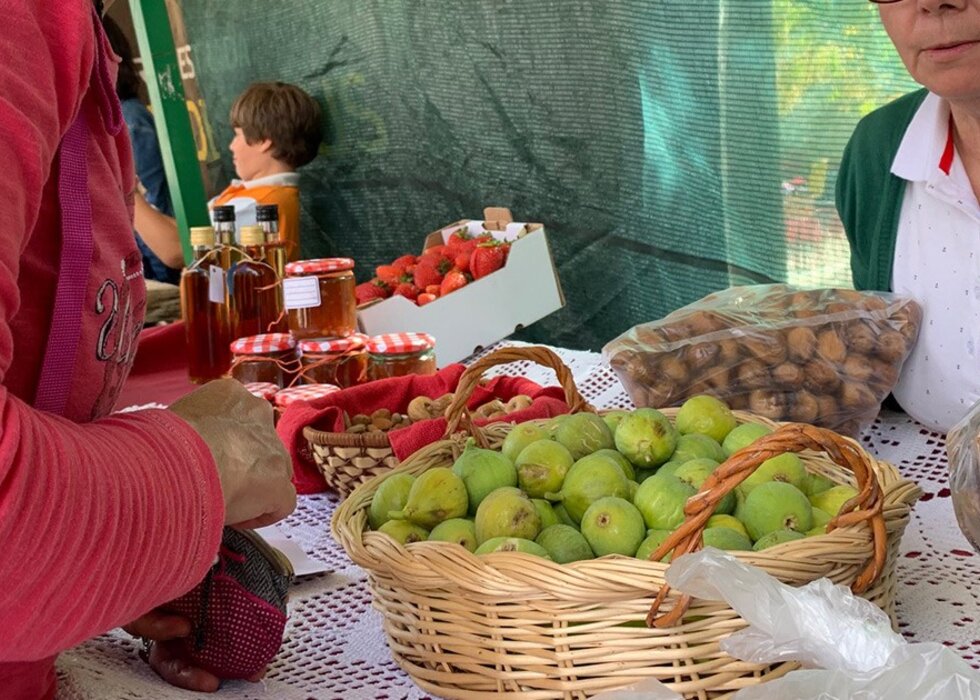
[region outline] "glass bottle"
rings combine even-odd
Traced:
[[[228,272],[228,294],[231,322],[232,340],[272,332],[282,314],[278,277],[273,269],[264,261],[265,235],[259,226],[249,225],[241,227],[240,238],[245,257],[234,264]]]
[[[201,384],[224,375],[229,371],[231,357],[226,309],[222,295],[216,303],[211,281],[212,272],[208,263],[215,243],[214,231],[211,226],[190,228],[190,237],[194,260],[182,273],[180,281],[180,293],[182,316],[185,326],[185,332],[189,377],[192,382]]]
[[[237,262],[243,258],[242,253],[236,242],[236,224],[235,207],[228,205],[212,207],[211,216],[219,249],[220,266],[227,272]]]
[[[279,219],[278,204],[261,204],[256,206],[256,216],[257,224],[262,228],[265,238],[265,260],[276,272],[280,279],[284,276],[287,257],[285,242],[281,240],[279,230]]]

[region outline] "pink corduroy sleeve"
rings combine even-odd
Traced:
[[[0,640],[0,661],[26,661],[46,657],[103,631],[128,622],[147,611],[186,592],[202,579],[218,550],[224,512],[219,480],[209,449],[191,428],[168,411],[147,411],[112,416],[83,426],[36,411],[14,398],[4,397],[0,443],[0,516],[0,618],[5,624]]]
[[[0,662],[38,660],[129,620],[192,588],[205,574],[218,549],[224,513],[218,474],[207,446],[188,425],[167,411],[151,411],[110,417],[82,425],[35,410],[0,386]],[[10,321],[20,308],[19,259],[37,222],[43,193],[60,140],[76,113],[91,70],[95,46],[89,0],[66,0],[56,3],[14,0],[4,6],[4,42],[11,47],[0,64],[0,227],[0,384],[16,366]]]

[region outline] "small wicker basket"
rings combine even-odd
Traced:
[[[354,488],[378,475],[390,472],[399,462],[393,451],[386,432],[345,433],[328,432],[308,426],[302,432],[307,441],[314,461],[329,487],[343,496],[347,496]]]
[[[526,554],[503,552],[477,557],[454,543],[420,542],[403,546],[385,534],[367,530],[367,510],[383,476],[361,485],[336,509],[331,531],[355,563],[367,570],[376,606],[382,611],[384,629],[395,660],[425,690],[442,697],[472,700],[506,693],[525,700],[582,698],[656,677],[687,698],[730,698],[738,689],[781,676],[797,667],[793,662],[764,667],[736,660],[720,651],[719,642],[748,624],[723,602],[689,600],[665,588],[666,563],[614,556],[562,565]],[[687,504],[687,520],[663,546],[678,554],[700,548],[700,534],[714,503],[770,456],[787,449],[797,451],[809,471],[857,487],[860,493],[828,527],[829,534],[786,543],[760,552],[737,552],[736,556],[795,586],[823,577],[851,587],[892,615],[895,591],[895,563],[900,539],[920,490],[887,463],[877,461],[852,440],[816,427],[788,424],[730,458]],[[465,399],[486,368],[511,361],[530,360],[555,369],[576,410],[592,410],[577,392],[561,359],[543,347],[501,350],[475,363],[462,377],[450,414],[449,436],[464,420]],[[451,465],[461,440],[456,436],[419,449],[395,471],[417,475],[433,467]],[[478,429],[470,424],[466,427],[481,443],[498,447],[512,426],[501,423]],[[738,412],[739,421],[753,421],[776,427],[774,422]],[[672,418],[677,409],[663,410]]]

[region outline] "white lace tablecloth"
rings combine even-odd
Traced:
[[[290,618],[283,649],[262,683],[232,682],[224,684],[219,697],[270,700],[396,700],[428,697],[394,664],[385,641],[378,612],[373,610],[365,572],[351,562],[329,534],[329,519],[339,500],[333,495],[302,497],[298,509],[280,527],[312,557],[325,563],[334,573],[301,578],[291,591]],[[975,667],[980,667],[980,560],[956,526],[947,485],[946,457],[943,437],[919,426],[905,415],[886,411],[862,436],[866,447],[881,459],[893,463],[907,477],[917,481],[924,493],[903,539],[898,572],[897,615],[901,632],[911,641],[937,641],[948,645]],[[60,699],[165,700],[200,696],[164,685],[137,657],[137,643],[118,630],[64,653],[59,660]],[[599,408],[629,408],[633,406],[612,371],[601,363],[599,354],[555,349],[573,373],[582,395]],[[529,362],[495,369],[510,374],[522,374],[542,384],[556,384],[554,373]]]

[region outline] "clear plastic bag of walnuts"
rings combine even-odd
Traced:
[[[975,550],[980,551],[980,402],[976,402],[965,417],[950,430],[947,436],[947,448],[949,471],[949,483],[954,510],[960,528]]]
[[[913,300],[888,293],[833,289],[802,290],[783,284],[734,287],[712,294],[657,321],[635,326],[603,347],[603,358],[610,364],[637,406],[662,407],[678,405],[691,396],[707,392],[725,401],[731,408],[748,410],[775,420],[809,423],[854,436],[871,423],[897,381],[900,369],[917,337],[922,309]]]

